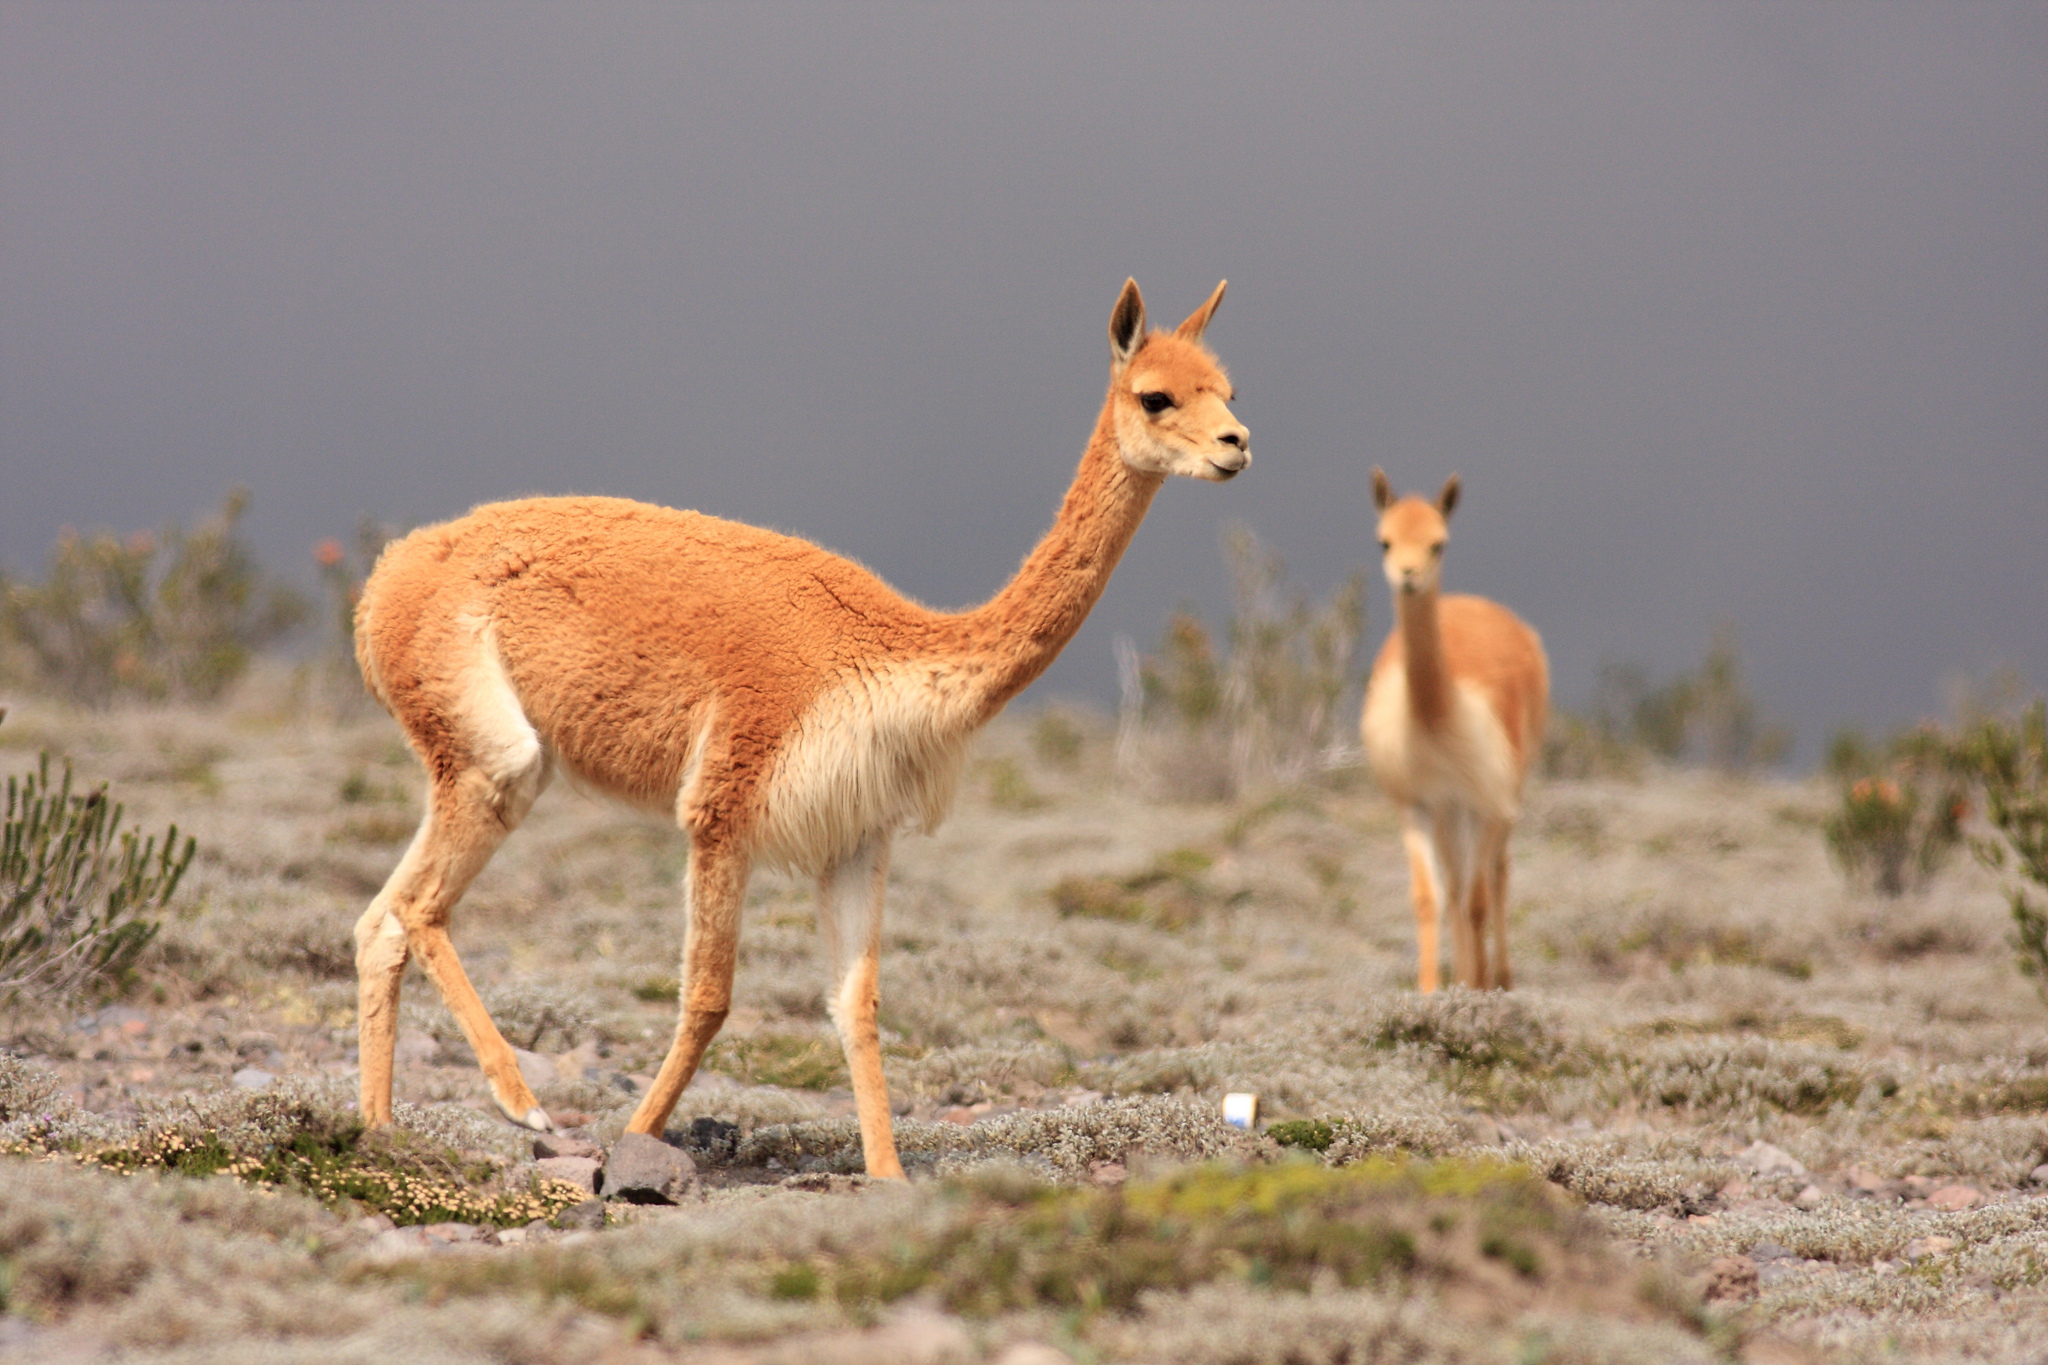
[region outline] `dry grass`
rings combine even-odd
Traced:
[[[1003,723],[985,737],[954,819],[897,847],[882,977],[886,1054],[911,1189],[865,1183],[805,885],[764,874],[749,899],[734,1017],[669,1133],[697,1155],[707,1200],[595,1233],[381,1260],[356,1206],[220,1175],[124,1174],[73,1159],[0,1158],[0,1358],[168,1360],[799,1359],[990,1359],[1028,1339],[1086,1359],[1227,1362],[1802,1359],[2034,1361],[2048,1329],[2048,1191],[2028,1178],[2048,1157],[2048,1016],[2004,945],[2005,911],[1990,873],[1958,864],[1899,900],[1852,889],[1830,868],[1821,833],[1826,787],[1670,772],[1542,785],[1516,842],[1513,996],[1414,996],[1412,930],[1393,814],[1364,784],[1339,779],[1242,804],[1172,804],[1119,787],[1108,723],[1070,710]],[[410,836],[420,779],[382,717],[323,720],[274,678],[224,711],[69,712],[18,703],[0,735],[0,760],[49,746],[111,781],[145,825],[177,821],[202,847],[129,1001],[85,1017],[17,1012],[4,1023],[0,1146],[104,1151],[171,1129],[261,1153],[320,1123],[280,1116],[295,1093],[345,1129],[353,1044],[350,926]],[[454,923],[464,958],[509,1035],[554,1063],[542,1099],[613,1138],[672,1028],[682,844],[671,832],[558,787],[480,879]],[[530,1173],[430,986],[409,977],[398,1083],[410,1140],[480,1188]],[[1692,1295],[1713,1256],[1760,1255],[1756,1294],[1700,1307]],[[1240,1134],[1216,1115],[1225,1090],[1258,1091],[1274,1134]],[[1483,1228],[1489,1197],[1547,1188],[1520,1231]],[[1755,1173],[1740,1154],[1762,1139],[1805,1164],[1808,1175]],[[1949,1213],[1915,1202],[1950,1183],[1976,1188],[1985,1202]],[[253,1067],[299,1088],[240,1093],[228,1077]]]

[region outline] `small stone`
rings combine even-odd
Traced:
[[[1039,1343],[1021,1342],[1011,1345],[995,1358],[990,1365],[1073,1365],[1072,1357],[1052,1347]]]
[[[594,1196],[601,1192],[603,1185],[602,1166],[590,1157],[565,1155],[542,1158],[536,1161],[536,1168],[541,1176],[567,1182]]]
[[[599,1062],[598,1045],[595,1040],[589,1040],[577,1047],[555,1055],[552,1060],[556,1075],[563,1080],[578,1080],[596,1068]]]
[[[581,1110],[566,1108],[552,1111],[550,1116],[558,1128],[565,1129],[583,1128],[593,1121],[593,1116]]]
[[[2029,1176],[2030,1182],[2037,1185],[2048,1186],[2048,1163],[2044,1163],[2032,1169]]]
[[[1912,1239],[1906,1244],[1903,1254],[1906,1261],[1914,1264],[1952,1252],[1957,1246],[1957,1239],[1945,1236],[1925,1236]]]
[[[536,1159],[567,1157],[587,1158],[601,1165],[605,1158],[604,1149],[598,1144],[587,1139],[556,1132],[539,1134],[533,1141],[533,1153]]]
[[[1858,1197],[1881,1198],[1887,1194],[1890,1182],[1884,1177],[1861,1167],[1851,1166],[1844,1173],[1844,1179],[1851,1194]]]
[[[500,1230],[496,1236],[500,1245],[521,1245],[527,1242],[530,1234],[526,1227],[521,1227]]]
[[[689,1155],[649,1135],[629,1132],[623,1135],[608,1154],[605,1173],[605,1190],[610,1197],[635,1203],[674,1204],[687,1195],[695,1183],[695,1165]]]
[[[426,1225],[422,1229],[428,1243],[442,1245],[476,1240],[478,1229],[473,1225],[457,1222],[446,1222]]]
[[[387,1216],[382,1214],[371,1214],[357,1220],[357,1227],[366,1233],[373,1234],[391,1230],[397,1225]]]
[[[1826,1194],[1817,1185],[1807,1184],[1795,1197],[1792,1201],[1795,1207],[1809,1211],[1819,1207],[1826,1200]]]
[[[253,1067],[245,1067],[232,1074],[231,1082],[235,1087],[250,1090],[260,1090],[272,1084],[275,1078],[272,1073]]]
[[[588,1231],[602,1229],[605,1224],[605,1207],[602,1199],[593,1198],[568,1207],[555,1217],[554,1226],[567,1230],[577,1230]]]
[[[554,1063],[546,1056],[515,1047],[514,1052],[520,1072],[528,1087],[536,1091],[553,1086],[557,1079],[557,1071]]]
[[[969,1106],[953,1106],[939,1111],[934,1115],[935,1121],[955,1124],[961,1126],[971,1126],[977,1116]]]
[[[1764,1262],[1789,1258],[1791,1253],[1784,1245],[1767,1239],[1753,1244],[1748,1253],[1754,1262]]]
[[[1746,1299],[1754,1296],[1758,1292],[1759,1278],[1757,1265],[1748,1255],[1719,1256],[1710,1262],[1703,1296],[1710,1301],[1724,1301]]]
[[[1958,1211],[1970,1208],[1984,1202],[1984,1196],[1975,1188],[1963,1185],[1951,1185],[1936,1190],[1927,1196],[1928,1208],[1944,1211]]]
[[[1759,1140],[1733,1158],[1733,1164],[1761,1176],[1785,1175],[1795,1177],[1803,1177],[1808,1173],[1807,1168],[1793,1156],[1779,1147]]]
[[[1124,1164],[1119,1162],[1101,1161],[1090,1164],[1090,1178],[1093,1183],[1107,1187],[1113,1187],[1124,1183],[1128,1176],[1128,1171]]]

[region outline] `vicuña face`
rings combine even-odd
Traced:
[[[1114,381],[1117,433],[1125,462],[1136,470],[1161,475],[1180,475],[1218,482],[1236,477],[1250,462],[1248,431],[1228,407],[1236,393],[1225,371],[1200,343],[1162,332],[1150,335]]]
[[[1396,593],[1433,593],[1439,588],[1444,549],[1448,535],[1446,518],[1438,508],[1418,497],[1407,497],[1393,503],[1382,512],[1378,524],[1378,535],[1383,554],[1383,568],[1389,584]]]

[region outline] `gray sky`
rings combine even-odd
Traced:
[[[309,546],[371,514],[409,524],[521,492],[604,491],[795,530],[863,561],[918,599],[959,606],[992,594],[1048,523],[1084,443],[1107,374],[1106,318],[1124,276],[1137,276],[1157,322],[1175,322],[1226,275],[1232,290],[1209,337],[1237,381],[1257,463],[1233,485],[1167,488],[1089,624],[1035,693],[1114,697],[1113,634],[1151,640],[1180,598],[1223,615],[1219,525],[1250,523],[1318,594],[1371,557],[1370,465],[1412,489],[1465,475],[1447,580],[1510,603],[1545,634],[1563,702],[1581,702],[1601,659],[1640,659],[1661,674],[1696,662],[1717,619],[1737,622],[1758,692],[1813,747],[1835,723],[1893,724],[1937,708],[1941,679],[2005,662],[2048,679],[2048,4],[928,5],[0,4],[0,565],[36,570],[61,524],[133,528],[203,513],[236,481],[255,490],[249,532],[271,564],[305,575]],[[1389,616],[1375,580],[1373,634]]]

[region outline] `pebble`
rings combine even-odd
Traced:
[[[544,1133],[535,1137],[532,1145],[535,1158],[540,1159],[563,1157],[587,1158],[602,1165],[605,1158],[604,1149],[597,1143],[584,1138],[558,1133]]]
[[[1771,1240],[1763,1240],[1754,1244],[1750,1249],[1749,1254],[1754,1261],[1759,1262],[1789,1258],[1792,1254],[1784,1245]]]
[[[233,1074],[231,1081],[236,1088],[252,1090],[260,1090],[272,1084],[276,1078],[273,1074],[255,1067],[244,1067]]]
[[[602,1167],[598,1161],[588,1157],[564,1155],[540,1158],[536,1163],[537,1170],[543,1176],[573,1184],[593,1196],[599,1194],[603,1187]]]
[[[684,1197],[695,1187],[695,1164],[689,1155],[652,1136],[628,1132],[621,1137],[608,1154],[605,1171],[605,1189],[611,1197],[635,1203],[674,1204]]]
[[[593,1198],[567,1208],[557,1215],[554,1221],[556,1226],[566,1230],[579,1230],[588,1231],[600,1229],[605,1225],[605,1206],[601,1199]]]
[[[1759,1140],[1733,1158],[1733,1164],[1760,1175],[1786,1175],[1800,1178],[1808,1173],[1807,1168],[1789,1153],[1774,1145]]]
[[[1937,1189],[1927,1196],[1928,1207],[1944,1211],[1958,1211],[1970,1208],[1984,1202],[1984,1195],[1975,1188],[1962,1185],[1953,1185]]]
[[[2034,1184],[2048,1187],[2048,1163],[2044,1163],[2034,1168],[2030,1173],[2029,1180]]]
[[[1924,1260],[1950,1253],[1958,1244],[1955,1238],[1944,1236],[1925,1236],[1912,1239],[1906,1244],[1903,1254],[1907,1262],[1916,1264]]]
[[[1793,1199],[1793,1204],[1800,1209],[1810,1211],[1819,1207],[1825,1202],[1826,1194],[1816,1185],[1808,1184]]]
[[[1073,1365],[1072,1358],[1064,1353],[1050,1346],[1032,1342],[1020,1342],[1010,1346],[995,1358],[991,1365]]]

